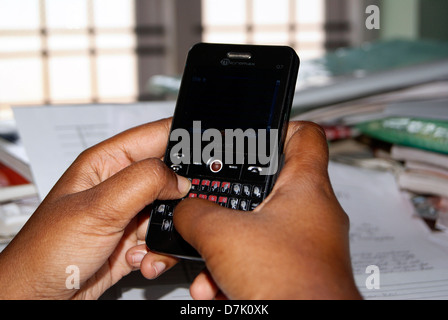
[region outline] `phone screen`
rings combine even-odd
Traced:
[[[186,99],[182,103],[182,124],[190,124],[199,120],[203,129],[214,128],[220,130],[240,128],[244,130],[248,128],[259,129],[268,129],[272,128],[273,115],[281,82],[281,73],[276,70],[262,69],[237,69],[230,67],[222,67],[218,68],[195,68],[189,80]]]

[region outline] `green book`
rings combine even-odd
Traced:
[[[392,117],[384,119],[371,121],[358,124],[356,127],[362,133],[368,136],[391,143],[433,151],[448,154],[448,121],[444,121],[403,117]]]

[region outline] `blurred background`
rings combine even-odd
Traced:
[[[148,82],[155,75],[177,76],[181,74],[186,53],[193,44],[201,41],[216,42],[270,44],[286,44],[296,49],[302,61],[319,57],[326,53],[342,48],[361,46],[366,43],[394,39],[448,41],[448,2],[442,0],[258,0],[65,0],[0,0],[0,105],[24,105],[142,101],[161,98],[148,90]],[[380,8],[380,29],[366,29],[366,7],[373,4]]]
[[[359,257],[376,257],[376,250],[396,250],[386,241],[374,242],[376,231],[391,228],[389,218],[377,224],[377,215],[390,212],[376,209],[376,204],[391,203],[390,213],[398,218],[395,201],[412,204],[402,209],[406,217],[421,217],[431,229],[431,236],[448,248],[448,3],[444,0],[0,0],[0,252],[22,227],[40,202],[39,194],[45,194],[82,150],[124,129],[122,125],[130,126],[172,115],[187,52],[194,43],[205,42],[290,45],[298,52],[301,62],[291,118],[317,122],[326,131],[332,165],[337,162],[368,169],[380,176],[389,171],[398,185],[380,185],[354,177],[352,183],[360,193],[350,197],[344,188],[336,192],[339,200],[353,199],[353,208],[348,208],[352,231],[374,241],[365,248],[358,248]],[[189,298],[188,286],[202,266],[183,262],[174,273],[169,273],[150,283],[133,272],[122,284],[112,287],[103,298]],[[448,279],[446,270],[430,279],[422,269],[419,278],[435,280],[424,282],[411,296],[421,298],[448,297]],[[407,288],[417,288],[415,274],[410,272],[396,296],[386,282],[384,298],[411,297]],[[409,244],[409,252],[413,253],[415,243],[398,235],[413,220],[404,218],[394,227],[393,245]],[[378,265],[381,261],[355,260],[359,287],[365,290],[365,263]],[[404,269],[409,253],[385,264],[385,269]],[[353,223],[352,217],[368,209],[375,218]],[[400,197],[388,194],[390,187],[400,189]],[[368,298],[377,294],[366,289],[363,293]],[[436,254],[429,261],[439,261],[442,255]],[[141,291],[129,290],[140,286]]]

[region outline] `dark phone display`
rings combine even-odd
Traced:
[[[201,129],[214,128],[219,130],[240,128],[244,130],[249,128],[258,129],[270,129],[272,125],[272,117],[279,91],[281,74],[276,70],[261,70],[253,68],[236,69],[228,67],[222,67],[218,70],[209,67],[205,69],[195,69],[188,85],[186,98],[183,102],[182,124],[186,125],[185,129],[190,129],[193,121],[201,120]]]

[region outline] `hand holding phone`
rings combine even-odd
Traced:
[[[270,192],[281,167],[284,142],[295,88],[299,64],[299,59],[292,48],[281,46],[272,46],[209,44],[200,43],[194,46],[188,55],[179,93],[164,161],[175,172],[190,179],[192,187],[187,197],[201,198],[225,207],[245,212],[254,210]],[[181,199],[170,201],[157,201],[144,210],[152,210],[146,240],[147,245],[150,250],[183,258],[200,259],[200,255],[178,234],[173,225],[173,210]]]
[[[185,240],[199,250],[206,263],[207,269],[197,276],[190,288],[191,296],[195,299],[219,299],[226,298],[234,300],[307,299],[357,299],[361,298],[354,281],[351,265],[349,245],[349,219],[334,194],[328,174],[328,147],[324,132],[318,125],[308,122],[290,122],[285,147],[285,163],[270,196],[251,214],[244,213],[240,214],[203,201],[188,199],[179,203],[174,217],[176,228]]]

